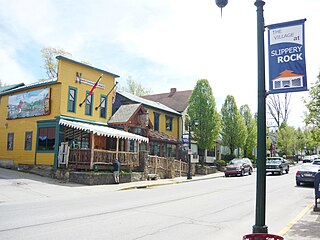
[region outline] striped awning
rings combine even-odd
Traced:
[[[140,142],[144,142],[148,143],[149,139],[145,137],[131,133],[116,129],[105,126],[96,125],[92,124],[73,121],[62,119],[60,119],[59,123],[60,125],[69,127],[85,131],[89,131],[99,136],[104,136],[108,137],[124,139],[133,140]]]

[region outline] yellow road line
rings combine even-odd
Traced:
[[[300,220],[313,206],[313,202],[310,202],[308,206],[304,209],[285,227],[280,231],[278,235],[283,236]]]

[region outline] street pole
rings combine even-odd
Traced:
[[[257,131],[257,172],[256,195],[256,207],[255,224],[253,227],[253,233],[268,233],[268,228],[265,224],[266,200],[266,160],[265,162],[266,154],[266,101],[265,78],[265,63],[264,40],[264,27],[263,7],[266,3],[262,0],[256,0],[255,5],[257,8],[257,35],[258,65],[258,108]],[[221,9],[227,5],[228,0],[216,0],[217,6],[221,8]]]
[[[268,228],[265,224],[266,200],[266,160],[265,162],[266,154],[266,101],[265,78],[265,62],[264,39],[264,30],[265,26],[264,24],[263,7],[266,3],[262,0],[256,0],[255,5],[257,8],[257,35],[258,65],[258,108],[257,131],[257,172],[256,195],[256,213],[255,224],[253,227],[253,233],[268,233]]]
[[[191,146],[191,125],[189,120],[188,127],[189,134],[188,149],[188,168],[187,179],[192,179],[191,164],[191,156],[190,152]]]

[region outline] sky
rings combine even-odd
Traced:
[[[221,13],[214,0],[63,0],[0,0],[0,80],[5,84],[23,83],[28,84],[46,77],[40,50],[44,47],[61,48],[72,54],[72,59],[79,61],[88,61],[93,66],[118,75],[119,86],[125,86],[128,78],[132,78],[154,94],[169,92],[171,87],[180,91],[193,89],[199,79],[208,79],[219,111],[228,94],[234,96],[238,107],[245,104],[250,106],[252,113],[257,112],[257,55],[256,8],[253,0],[231,0]],[[265,0],[264,17],[266,25],[307,18],[305,25],[305,48],[308,88],[315,82],[320,70],[320,0]],[[308,92],[291,93],[289,125],[303,127],[303,114],[305,108],[301,97],[307,97]],[[266,88],[268,91],[268,66],[266,57]],[[265,50],[267,56],[267,30],[265,36]],[[268,115],[267,120],[268,126],[273,124]]]

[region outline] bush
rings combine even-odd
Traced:
[[[227,165],[226,162],[227,161],[221,160],[216,160],[214,163],[218,166],[223,166],[223,167]]]

